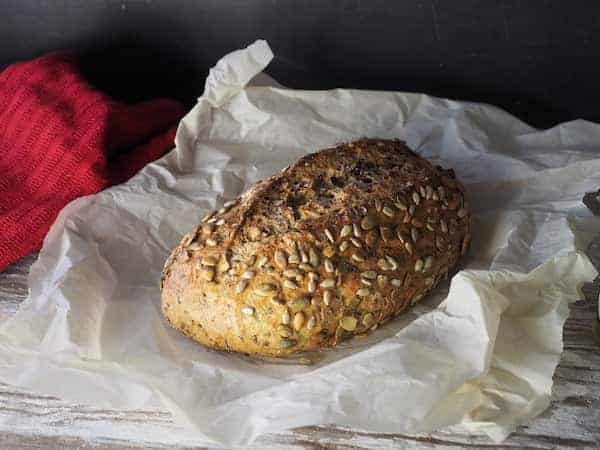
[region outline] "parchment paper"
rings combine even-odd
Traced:
[[[562,326],[583,282],[592,280],[597,272],[581,252],[600,223],[587,212],[580,200],[584,193],[600,186],[600,126],[580,120],[543,131],[537,130],[496,108],[479,104],[450,101],[419,94],[349,90],[301,91],[263,86],[247,85],[274,57],[265,41],[258,41],[246,49],[226,55],[210,72],[203,96],[179,126],[174,150],[126,183],[68,204],[54,224],[30,273],[30,294],[16,315],[0,326],[0,380],[99,407],[130,408],[164,407],[205,438],[227,445],[248,443],[263,433],[312,424],[338,424],[376,432],[425,432],[448,426],[488,435],[498,441],[549,406],[553,374],[562,350]],[[274,362],[207,350],[169,328],[160,313],[158,285],[163,262],[177,242],[206,212],[239,195],[254,182],[275,172],[307,153],[362,136],[405,139],[416,152],[454,170],[466,186],[474,209],[474,242],[462,271],[414,310],[366,338],[353,340],[338,348],[282,362]]]

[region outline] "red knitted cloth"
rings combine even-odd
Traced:
[[[0,73],[0,270],[27,254],[41,247],[42,240],[61,209],[70,201],[77,197],[95,193],[113,184],[125,181],[145,165],[172,147],[176,125],[184,112],[182,105],[172,100],[159,99],[133,105],[123,104],[96,90],[83,79],[73,57],[60,53],[55,53],[30,61],[12,65]]]

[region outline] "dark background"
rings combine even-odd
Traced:
[[[173,95],[191,106],[202,92],[207,71],[223,54],[246,45],[258,38],[267,39],[277,56],[267,71],[284,85],[295,88],[323,88],[344,87],[425,92],[434,95],[459,99],[484,101],[500,106],[536,127],[547,127],[563,121],[579,118],[600,122],[600,89],[598,83],[600,72],[600,1],[571,1],[379,0],[131,0],[127,1],[71,0],[0,0],[0,67],[18,60],[30,58],[54,49],[73,49],[83,55],[85,71],[99,87],[123,99],[132,101],[162,95]]]

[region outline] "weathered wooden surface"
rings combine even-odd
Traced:
[[[298,429],[287,433],[262,437],[250,448],[303,449],[377,449],[424,448],[448,449],[465,448],[516,448],[521,449],[600,448],[600,347],[594,338],[597,304],[592,299],[596,287],[588,288],[589,298],[574,304],[564,332],[565,350],[555,376],[555,388],[551,407],[528,426],[522,427],[501,445],[496,445],[486,438],[444,433],[420,435],[375,434],[334,427],[311,427]],[[107,410],[67,402],[56,398],[0,384],[0,449],[63,449],[82,448],[87,449],[164,448],[213,448],[176,425],[167,411],[132,411]],[[31,255],[0,273],[0,321],[14,313],[27,293],[27,273],[36,256]]]

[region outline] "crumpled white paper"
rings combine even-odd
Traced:
[[[444,100],[418,94],[348,90],[302,91],[247,85],[274,57],[265,41],[258,41],[246,49],[226,55],[210,72],[203,97],[179,125],[175,150],[122,185],[73,202],[64,209],[50,231],[30,276],[30,294],[16,315],[0,326],[0,380],[100,407],[133,408],[164,406],[207,439],[226,444],[248,443],[262,433],[315,424],[337,424],[378,432],[425,432],[451,425],[501,441],[518,425],[526,422],[549,406],[553,374],[562,350],[562,327],[581,284],[597,275],[588,259],[579,252],[600,224],[581,204],[582,195],[600,185],[600,126],[578,120],[543,131],[535,130],[499,109],[484,105]],[[365,136],[404,139],[416,152],[454,170],[466,186],[474,209],[474,241],[464,269],[423,304],[366,338],[351,340],[338,349],[306,355],[314,364],[297,364],[305,359],[277,363],[208,350],[169,328],[160,313],[158,285],[163,262],[177,242],[206,212],[239,195],[254,182],[281,169],[308,152]]]

